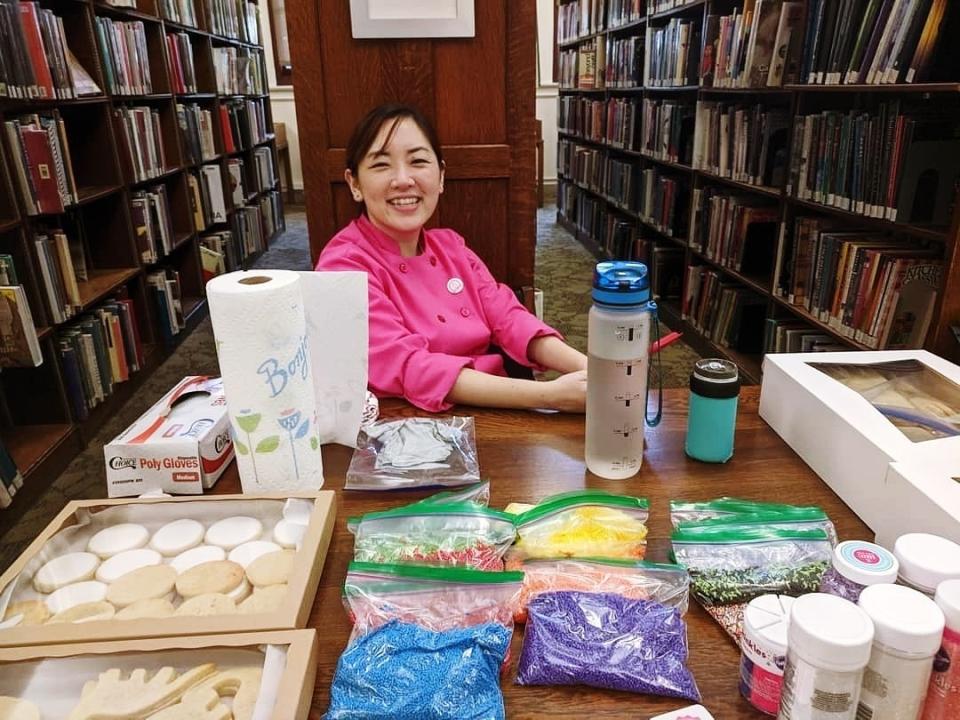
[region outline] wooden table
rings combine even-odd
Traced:
[[[628,481],[605,481],[586,472],[583,457],[584,416],[462,408],[455,412],[475,416],[482,476],[491,480],[491,507],[502,508],[510,502],[534,502],[549,494],[588,487],[647,497],[650,501],[648,560],[667,561],[670,544],[669,499],[705,500],[724,495],[822,507],[835,523],[840,539],[873,539],[873,534],[758,416],[759,387],[751,386],[741,392],[734,459],[724,465],[703,464],[686,458],[683,450],[687,413],[687,390],[665,390],[663,420],[657,428],[647,429],[644,461],[640,474]],[[354,546],[346,525],[346,517],[406,504],[426,496],[427,492],[374,493],[340,491],[336,524],[310,623],[319,633],[320,655],[313,710],[318,718],[327,709],[332,676],[351,629],[339,596]],[[513,684],[516,662],[502,682],[508,718],[645,718],[686,705],[683,701],[582,687],[521,687]],[[738,691],[739,652],[723,632],[692,599],[687,617],[691,666],[705,705],[719,720],[765,717],[742,699]],[[325,489],[341,491],[351,452],[346,447],[324,446]],[[382,417],[397,417],[421,414],[396,400],[382,403]],[[217,485],[216,492],[237,492],[239,487],[235,464]],[[511,656],[519,658],[523,631],[515,632]]]

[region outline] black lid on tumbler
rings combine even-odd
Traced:
[[[739,393],[740,385],[739,371],[736,364],[728,360],[717,358],[705,358],[696,362],[690,377],[690,387],[691,391],[702,397],[721,399],[736,397]]]

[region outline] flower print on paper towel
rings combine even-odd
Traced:
[[[254,474],[255,481],[259,484],[259,480],[256,462],[256,455],[272,453],[279,447],[280,435],[272,435],[262,438],[254,446],[252,434],[259,427],[262,417],[261,413],[254,413],[247,409],[243,409],[234,419],[235,426],[245,433],[246,443],[242,442],[239,437],[240,432],[235,429],[234,439],[237,452],[243,455],[250,455]]]
[[[310,418],[303,419],[301,424],[302,414],[299,410],[291,408],[283,411],[277,421],[282,428],[287,431],[290,441],[290,448],[294,464],[295,476],[299,479],[299,470],[296,449],[296,442],[307,436],[310,426]],[[317,442],[315,437],[311,437],[310,445],[312,450],[316,450]]]

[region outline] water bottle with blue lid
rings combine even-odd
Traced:
[[[656,304],[651,298],[648,270],[643,263],[631,261],[598,262],[594,274],[592,296],[594,301],[588,315],[588,349],[585,457],[587,468],[594,474],[607,479],[626,479],[638,473],[642,462],[645,423],[653,426],[660,423],[662,396],[654,418],[648,418],[647,403],[652,324],[659,330]]]

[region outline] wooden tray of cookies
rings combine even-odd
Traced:
[[[111,717],[144,718],[150,720],[306,720],[314,690],[317,661],[317,643],[314,629],[210,636],[128,640],[76,645],[55,645],[0,649],[0,716],[92,720],[109,708]]]
[[[71,501],[0,578],[0,647],[150,637],[292,629],[306,627],[333,530],[336,500],[332,491],[291,495],[234,495]]]

